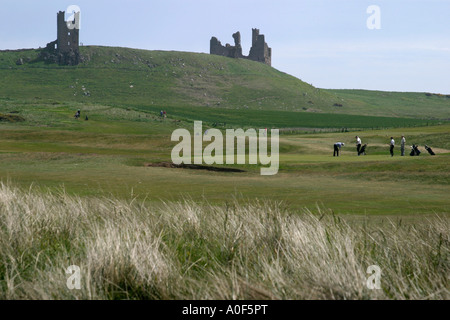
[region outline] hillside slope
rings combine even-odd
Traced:
[[[450,95],[426,93],[406,92],[392,92],[380,91],[358,90],[325,90],[329,93],[333,94],[345,101],[346,109],[349,114],[359,112],[366,110],[370,114],[377,109],[377,115],[395,117],[405,117],[446,119],[450,120]]]
[[[109,105],[149,107],[155,109],[173,107],[193,107],[204,106],[219,109],[236,109],[331,113],[396,117],[405,117],[450,119],[450,97],[429,97],[424,94],[415,94],[423,97],[423,101],[408,93],[402,94],[415,102],[410,108],[406,101],[399,113],[396,102],[390,103],[388,99],[380,100],[376,92],[367,92],[363,97],[358,92],[325,90],[316,88],[294,77],[263,64],[243,59],[233,59],[206,54],[182,52],[150,51],[126,48],[89,46],[80,48],[85,61],[77,67],[63,67],[38,60],[39,50],[0,51],[0,97],[8,99],[40,99],[64,102],[100,103]]]
[[[303,107],[313,110],[330,106],[337,102],[333,95],[321,91],[291,76],[263,64],[247,60],[238,60],[205,54],[181,52],[150,51],[121,48],[99,47],[82,47],[81,52],[87,61],[76,67],[62,67],[36,60],[40,50],[32,50],[0,53],[0,95],[11,98],[36,97],[78,102],[87,100],[91,102],[140,105],[201,106],[283,109],[304,111]],[[23,61],[23,65],[15,64],[19,59]]]

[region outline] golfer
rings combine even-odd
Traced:
[[[339,152],[342,146],[345,146],[345,143],[339,142],[338,142],[334,144],[334,151],[333,156],[339,156]]]
[[[360,137],[358,136],[354,137],[356,138],[356,147],[358,156],[360,155],[360,151],[362,143]]]
[[[390,144],[390,152],[392,158],[394,155],[394,150],[395,142],[393,137],[389,138],[391,139]]]
[[[405,146],[406,140],[404,136],[402,134],[401,143],[401,156],[404,156],[405,154]]]

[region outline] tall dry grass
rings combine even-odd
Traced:
[[[63,190],[59,193],[41,192],[32,189],[25,191],[9,185],[0,184],[0,299],[446,299],[450,297],[449,274],[450,267],[449,260],[450,220],[447,216],[429,218],[413,223],[394,222],[381,224],[368,218],[349,222],[325,210],[293,212],[279,203],[257,202],[240,205],[234,200],[224,207],[188,201],[150,205],[133,200],[128,202],[114,199],[92,199],[66,195]],[[71,265],[78,265],[81,271],[81,290],[68,290],[65,269]],[[370,265],[377,265],[382,269],[380,290],[369,290],[365,284],[369,275],[365,272]]]

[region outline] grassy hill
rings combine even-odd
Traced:
[[[157,114],[163,108],[172,115],[181,119],[215,122],[224,122],[230,125],[274,127],[334,127],[366,128],[422,125],[435,120],[441,121],[450,119],[450,96],[428,95],[424,93],[397,93],[345,90],[326,90],[316,88],[294,77],[263,64],[247,60],[233,59],[199,53],[152,51],[123,48],[90,46],[80,48],[85,61],[77,67],[63,67],[38,60],[39,50],[0,51],[0,98],[4,101],[19,100],[29,103],[41,104],[70,103],[95,104],[132,108]]]
[[[81,52],[87,61],[76,67],[61,67],[54,64],[46,64],[42,61],[37,61],[39,50],[31,50],[0,53],[1,95],[12,98],[37,97],[81,102],[87,100],[84,94],[89,91],[89,102],[141,105],[198,106],[255,108],[264,108],[301,111],[303,107],[317,111],[321,108],[331,107],[339,101],[332,95],[315,88],[291,76],[263,64],[247,60],[238,60],[205,54],[178,52],[148,51],[122,48],[99,47],[82,47]],[[17,66],[16,62],[22,58],[25,64]]]

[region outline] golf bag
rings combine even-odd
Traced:
[[[413,144],[411,147],[412,150],[411,151],[410,156],[419,156],[421,152],[418,148],[419,147]]]
[[[367,145],[368,144],[364,144],[360,149],[358,155],[364,154],[365,156],[366,154],[365,152]]]
[[[435,155],[435,154],[431,148],[426,145],[425,146],[426,151],[427,150],[430,155]]]

